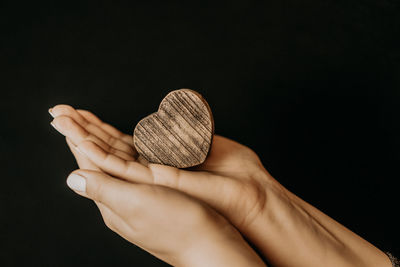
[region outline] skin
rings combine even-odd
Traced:
[[[161,185],[186,194],[207,204],[221,214],[253,244],[273,266],[296,266],[301,267],[328,266],[376,266],[391,267],[390,261],[384,253],[328,216],[290,192],[269,174],[254,151],[230,139],[215,135],[209,155],[205,162],[197,167],[183,170],[172,167],[148,163],[139,157],[132,145],[132,136],[124,134],[108,124],[104,123],[90,112],[77,110],[67,105],[59,105],[50,110],[54,118],[52,123],[68,140],[70,146],[76,146],[83,158],[91,163],[97,170],[128,182],[152,185]]]
[[[80,168],[71,174],[83,177],[86,182],[85,191],[73,190],[78,194],[87,198],[94,200],[99,209],[107,227],[127,240],[166,262],[175,266],[267,266],[251,248],[236,229],[223,217],[206,205],[181,192],[162,186],[157,185],[133,183],[112,177],[103,172],[85,156],[81,154],[77,148],[70,139],[66,138],[67,144],[75,157]],[[106,125],[101,125],[105,132],[113,134],[119,133]],[[90,114],[83,111],[79,112],[90,119]],[[127,159],[131,158],[124,154]]]

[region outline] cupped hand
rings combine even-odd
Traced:
[[[264,168],[257,155],[249,148],[234,141],[218,135],[214,136],[210,152],[205,162],[198,166],[187,169],[181,169],[155,164],[148,164],[138,156],[133,144],[132,136],[124,134],[110,125],[103,122],[93,114],[87,111],[77,110],[67,105],[58,105],[51,109],[51,113],[54,118],[52,124],[58,131],[67,137],[71,144],[81,152],[94,166],[111,175],[131,182],[163,185],[183,192],[205,202],[229,219],[239,230],[251,239],[258,236],[258,229],[253,229],[253,221],[267,211],[267,190],[279,190],[277,184]]]
[[[111,229],[130,242],[133,243],[157,257],[174,266],[265,266],[262,261],[241,236],[239,232],[223,217],[207,206],[180,192],[163,186],[131,183],[110,176],[102,172],[90,170],[76,170],[68,177],[67,183],[76,193],[100,203],[99,208],[105,223]]]
[[[79,194],[93,200],[98,207],[107,226],[124,238],[169,263],[178,266],[220,266],[224,265],[235,266],[266,266],[255,252],[250,248],[237,231],[225,219],[209,208],[183,194],[161,186],[134,184],[122,181],[101,172],[101,169],[88,158],[82,154],[74,143],[79,143],[79,136],[85,136],[84,140],[91,140],[108,151],[126,159],[134,160],[139,157],[131,143],[132,137],[121,132],[110,125],[102,122],[93,114],[84,110],[73,110],[70,106],[61,105],[54,112],[70,113],[75,118],[59,116],[63,127],[68,126],[75,127],[75,120],[80,122],[80,125],[85,125],[77,135],[71,135],[72,140],[66,136],[66,141],[78,164],[81,169],[72,173],[67,181],[71,187],[78,186],[74,191]],[[147,161],[141,158],[141,163],[147,165]]]

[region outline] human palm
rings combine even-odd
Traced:
[[[265,185],[269,178],[258,157],[251,149],[232,140],[218,135],[214,136],[210,152],[205,162],[198,166],[186,169],[181,169],[155,164],[150,164],[137,153],[133,145],[132,136],[123,133],[112,126],[103,122],[97,117],[88,111],[78,110],[66,105],[57,105],[50,111],[55,118],[52,123],[66,138],[77,160],[81,167],[90,169],[101,170],[115,177],[137,183],[146,183],[163,185],[186,193],[205,202],[218,211],[228,219],[240,230],[247,232],[247,228],[253,219],[264,207],[266,199]],[[75,152],[80,150],[81,154]]]
[[[65,132],[67,143],[75,157],[80,168],[72,173],[67,180],[67,184],[77,193],[95,201],[107,226],[119,235],[165,261],[176,266],[220,266],[228,263],[232,266],[266,266],[243,239],[237,230],[224,218],[208,206],[185,194],[173,189],[155,184],[134,183],[119,180],[102,172],[100,168],[87,157],[81,154],[76,144],[85,140],[89,140],[117,158],[137,163],[137,154],[128,141],[132,139],[121,133],[114,128],[101,122],[92,114],[86,111],[76,111],[67,106],[61,106],[50,113],[58,119],[52,123],[60,132]],[[85,177],[84,187],[81,182],[76,182],[77,177]],[[70,112],[71,117],[63,115],[55,116],[61,111],[65,113]],[[208,255],[207,259],[198,259],[199,255]],[[165,221],[166,216],[171,219]]]

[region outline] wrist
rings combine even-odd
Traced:
[[[262,260],[247,243],[233,226],[226,224],[213,229],[205,229],[206,231],[199,235],[195,242],[191,242],[191,245],[181,254],[179,266],[186,267],[186,266],[195,267],[210,266],[208,267],[231,266],[256,266],[254,267],[262,266],[266,266]]]

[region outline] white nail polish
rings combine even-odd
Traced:
[[[62,134],[62,132],[57,128],[53,122],[50,123],[52,127],[58,131],[58,132]]]
[[[48,111],[50,115],[54,118],[55,118],[54,114],[52,113],[52,109],[51,107]]]
[[[74,174],[74,173],[70,175],[69,176],[67,179],[67,185],[73,190],[81,192],[85,192],[86,190],[86,179],[83,177],[77,174]]]

